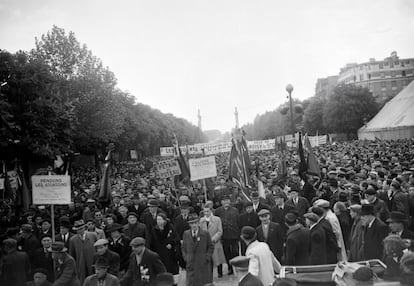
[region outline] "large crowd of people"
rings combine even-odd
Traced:
[[[255,186],[248,189],[249,200],[244,199],[240,190],[228,178],[229,153],[216,154],[218,177],[201,182],[175,186],[173,179],[159,179],[153,166],[161,157],[148,158],[142,161],[119,162],[114,164],[111,181],[111,203],[99,202],[100,172],[96,168],[74,167],[72,171],[73,205],[55,206],[55,233],[52,233],[50,206],[33,206],[18,218],[15,211],[5,204],[1,204],[0,234],[2,247],[0,285],[126,285],[176,285],[179,273],[185,270],[187,286],[212,285],[214,276],[238,275],[241,285],[245,280],[254,285],[276,285],[275,276],[284,265],[294,266],[332,264],[345,261],[353,262],[378,259],[388,265],[381,279],[414,285],[414,202],[414,140],[408,140],[367,142],[362,141],[328,144],[313,148],[321,169],[320,176],[299,173],[298,165],[300,158],[296,150],[287,150],[282,154],[273,150],[250,153],[252,165],[250,186],[254,186],[261,180],[264,187],[264,196]],[[286,159],[287,176],[281,174],[281,157]]]

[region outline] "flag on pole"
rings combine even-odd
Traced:
[[[299,176],[301,177],[305,175],[307,170],[307,163],[305,157],[302,140],[302,136],[300,132],[299,131],[298,148],[298,152],[300,160],[299,165]]]
[[[110,143],[107,148],[107,154],[104,161],[102,172],[102,176],[101,181],[100,190],[98,198],[100,202],[104,203],[108,203],[110,202],[111,194],[111,185],[110,180],[111,170],[112,152],[115,148],[114,144]]]
[[[178,177],[177,175],[174,181],[175,181],[176,187],[178,187],[178,183],[182,183],[186,184],[186,185],[190,183],[190,173],[188,165],[179,147],[178,140],[175,134],[174,135],[173,142],[173,146],[174,156],[178,161],[180,167],[181,173]]]
[[[313,175],[320,177],[320,168],[317,160],[313,152],[311,144],[308,136],[306,134],[305,136],[305,147],[307,154],[307,173]]]
[[[248,194],[246,194],[247,188],[249,188],[250,170],[251,165],[246,141],[244,138],[244,135],[240,129],[236,129],[233,135],[232,142],[232,146],[230,155],[229,174],[229,178],[240,187],[244,198],[250,201]]]
[[[27,185],[26,180],[24,173],[20,165],[19,168],[17,170],[19,186],[19,190],[18,191],[21,198],[21,204],[24,210],[28,210],[30,206],[31,202],[31,193]]]

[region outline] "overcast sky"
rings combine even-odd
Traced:
[[[85,44],[115,73],[120,88],[129,91],[141,102],[183,118],[197,125],[197,109],[201,110],[203,129],[216,129],[227,131],[234,126],[234,107],[238,106],[240,123],[252,122],[255,116],[274,109],[286,100],[285,86],[290,82],[294,87],[293,96],[302,99],[312,96],[317,78],[338,74],[340,68],[350,62],[366,62],[369,58],[384,59],[395,49],[401,58],[414,57],[414,0],[311,0],[296,1],[190,0],[184,1],[164,0],[96,1],[82,0],[40,0],[36,1],[0,0],[0,48],[13,52],[20,49],[29,50],[34,47],[34,38],[48,31],[54,25],[73,31],[80,42]]]

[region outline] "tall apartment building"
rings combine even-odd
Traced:
[[[326,100],[338,83],[338,76],[329,76],[325,78],[321,78],[317,79],[317,81],[315,89],[315,95],[316,97],[325,98]]]
[[[393,51],[391,56],[379,61],[372,58],[367,62],[359,64],[355,63],[351,63],[340,69],[340,72],[338,78],[338,83],[353,84],[366,87],[373,93],[379,103],[383,103],[396,95],[414,79],[414,58],[401,59],[397,56],[397,52]]]

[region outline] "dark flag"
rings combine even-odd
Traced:
[[[21,204],[24,210],[28,210],[31,203],[31,193],[27,185],[26,180],[24,173],[24,172],[21,167],[17,169],[19,184],[19,188],[18,193],[19,191],[19,196],[21,196]]]
[[[176,187],[178,187],[178,184],[181,183],[186,184],[186,185],[190,183],[190,173],[188,165],[179,147],[178,140],[175,134],[174,133],[173,144],[174,156],[178,161],[180,167],[181,173],[181,174],[175,177],[174,180]]]
[[[229,178],[240,187],[244,198],[250,201],[248,194],[246,192],[248,187],[250,188],[249,184],[251,163],[250,162],[246,140],[244,139],[244,135],[240,129],[236,129],[232,139],[232,146],[230,155],[229,174]]]
[[[6,164],[7,163],[3,162],[3,172],[4,178],[3,176],[4,182],[4,187],[2,197],[4,199],[10,199],[14,201],[15,199],[14,193],[8,175]]]
[[[299,165],[299,176],[302,177],[306,174],[307,168],[307,163],[305,157],[303,146],[301,133],[299,131],[298,148],[298,152],[300,160]]]
[[[115,148],[114,144],[110,143],[107,148],[107,155],[106,155],[102,170],[102,175],[100,189],[98,198],[101,203],[107,204],[110,202],[111,194],[111,185],[110,181],[111,169],[112,153]]]
[[[317,160],[313,152],[311,144],[309,139],[307,135],[305,135],[305,148],[307,151],[307,173],[313,175],[320,177],[320,168]]]

